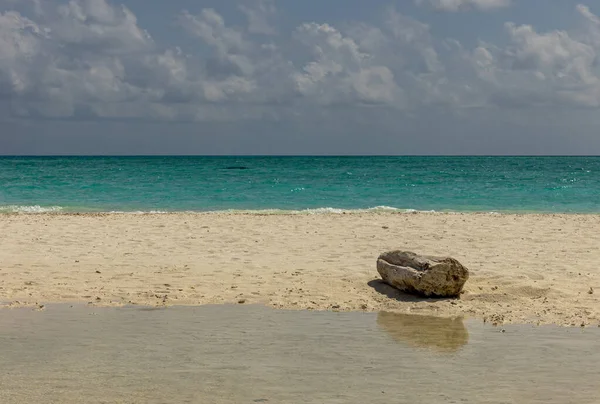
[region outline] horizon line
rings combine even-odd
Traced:
[[[0,158],[32,158],[39,157],[43,158],[52,157],[66,158],[73,157],[118,157],[122,158],[129,157],[232,157],[311,157],[315,158],[340,157],[600,157],[600,155],[592,154],[496,154],[0,154]]]

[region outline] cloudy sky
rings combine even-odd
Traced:
[[[326,0],[0,0],[0,154],[600,154],[600,4],[595,0]]]

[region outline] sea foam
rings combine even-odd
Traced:
[[[63,207],[59,206],[55,206],[43,207],[39,205],[8,205],[6,206],[0,206],[0,213],[46,213],[59,212],[63,211]]]

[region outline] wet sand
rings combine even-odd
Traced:
[[[156,308],[103,308],[88,306],[50,305],[43,311],[22,308],[0,311],[0,358],[3,370],[0,374],[0,400],[3,404],[32,403],[262,403],[434,403],[600,403],[600,350],[600,328],[567,328],[551,326],[511,325],[498,328],[475,320],[447,319],[387,313],[342,313],[275,310],[259,306],[238,305]]]
[[[108,306],[129,304],[152,305],[193,305],[231,303],[257,303],[284,309],[359,311],[389,311],[440,316],[462,315],[497,323],[551,323],[570,326],[597,325],[600,321],[600,237],[600,215],[434,214],[355,213],[351,214],[273,215],[219,213],[197,214],[178,213],[174,214],[82,214],[0,215],[0,301],[16,306],[66,302],[82,302]],[[398,248],[427,254],[454,256],[470,269],[471,276],[460,299],[421,299],[396,292],[377,281],[376,259],[380,252]]]

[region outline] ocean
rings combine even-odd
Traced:
[[[340,213],[347,210],[486,212],[545,212],[600,213],[600,157],[426,157],[414,156],[392,157],[157,157],[0,157],[0,212],[140,212],[209,211],[263,211],[273,213]]]

